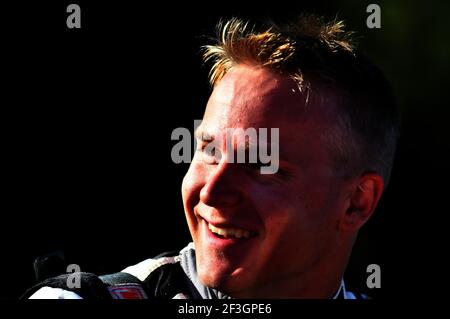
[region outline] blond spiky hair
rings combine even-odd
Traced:
[[[379,172],[387,185],[389,179],[399,127],[399,119],[391,86],[380,70],[368,60],[366,56],[356,50],[353,40],[353,33],[345,30],[343,21],[336,19],[327,21],[322,17],[310,14],[303,14],[296,19],[281,25],[271,22],[257,29],[241,19],[235,18],[219,23],[217,27],[217,38],[215,44],[203,47],[203,57],[205,62],[212,62],[209,78],[213,87],[223,78],[228,71],[238,64],[265,67],[289,77],[296,82],[304,100],[300,105],[309,106],[310,97],[316,101],[312,105],[328,105],[327,98],[333,99],[339,107],[337,117],[327,130],[324,129],[322,141],[329,148],[334,159],[336,173],[340,176],[350,176],[366,170]]]
[[[294,22],[279,26],[272,23],[258,32],[249,23],[235,17],[225,22],[219,22],[217,29],[217,44],[204,46],[203,58],[205,62],[213,61],[209,76],[211,85],[215,86],[234,65],[241,64],[259,65],[287,74],[298,83],[300,90],[306,85],[302,68],[301,55],[305,52],[310,55],[316,56],[314,64],[322,60],[323,52],[333,53],[344,52],[352,54],[354,46],[351,39],[352,33],[344,31],[344,23],[336,19],[325,23],[323,18],[310,14],[300,15]],[[311,58],[304,62],[311,65]]]

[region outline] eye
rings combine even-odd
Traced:
[[[208,164],[216,164],[220,162],[220,157],[221,157],[220,153],[213,143],[209,143],[204,141],[199,144],[199,150],[201,153],[202,158],[203,162],[207,163]]]
[[[284,181],[289,180],[295,176],[293,172],[290,170],[285,169],[281,167],[278,167],[275,173],[271,174],[261,174],[261,168],[264,167],[269,167],[273,164],[272,162],[264,163],[259,160],[255,163],[248,163],[247,166],[249,168],[249,172],[251,172],[251,174],[255,174],[265,179],[269,178],[270,179],[276,179],[280,181]]]
[[[271,163],[270,162],[266,163],[261,162],[259,158],[258,159],[256,163],[248,163],[248,167],[252,169],[258,169],[258,170],[262,167],[267,167],[271,165]]]
[[[216,153],[216,150],[214,146],[213,146],[209,143],[203,143],[205,144],[201,146],[201,150],[205,155],[214,157]]]

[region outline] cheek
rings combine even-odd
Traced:
[[[193,207],[199,202],[199,195],[201,190],[204,185],[205,175],[203,171],[202,167],[194,162],[193,161],[188,171],[184,177],[182,183],[182,193],[183,203],[187,214]]]
[[[297,227],[303,211],[302,201],[289,190],[289,187],[279,187],[279,185],[265,186],[258,185],[251,190],[252,200],[258,213],[260,218],[263,222],[267,239],[272,241],[277,239],[280,240],[290,230]]]
[[[195,216],[194,211],[195,206],[199,203],[199,194],[202,187],[201,179],[198,170],[194,165],[194,163],[192,163],[188,171],[184,177],[182,183],[182,197],[185,215],[189,230],[195,242],[197,231],[197,221]]]
[[[265,235],[262,256],[262,260],[267,262],[268,266],[267,271],[275,276],[279,275],[279,268],[282,264],[286,272],[295,272],[304,269],[316,260],[318,252],[323,251],[323,246],[327,240],[327,236],[328,231],[324,228],[327,224],[323,222],[323,216],[318,216],[316,211],[308,211],[305,205],[304,198],[285,196],[267,197],[265,201],[260,203],[262,220],[264,220]]]
[[[254,202],[261,218],[264,224],[267,239],[275,245],[284,245],[289,243],[290,249],[293,242],[305,242],[320,235],[321,230],[325,217],[322,211],[323,205],[323,195],[319,192],[301,191],[300,185],[287,185],[284,187],[276,187],[260,188],[254,192]]]

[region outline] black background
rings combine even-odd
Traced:
[[[366,27],[366,8],[370,1],[319,1],[275,2],[269,5],[259,2],[160,3],[123,1],[73,1],[81,6],[82,28],[69,30],[66,26],[68,1],[32,1],[2,5],[2,92],[1,115],[2,149],[1,270],[2,280],[1,299],[15,299],[34,283],[33,260],[37,256],[58,251],[64,253],[67,262],[80,264],[82,270],[99,274],[114,272],[164,251],[183,248],[189,240],[180,195],[180,183],[189,165],[171,163],[170,152],[175,142],[170,139],[172,130],[178,127],[192,128],[194,119],[201,119],[209,93],[206,68],[202,66],[199,47],[207,42],[202,35],[213,35],[214,26],[221,17],[237,16],[255,18],[292,15],[306,10],[333,16],[337,13],[361,36],[360,45],[384,71],[396,90],[403,117],[403,128],[392,179],[375,215],[362,231],[346,276],[351,287],[377,298],[436,295],[427,283],[439,284],[447,269],[443,265],[445,226],[444,219],[449,210],[445,206],[447,161],[445,157],[449,149],[447,126],[448,112],[449,31],[446,25],[447,4],[418,2],[411,4],[378,0],[382,10],[382,28],[374,31]],[[370,290],[365,287],[367,264],[378,263],[382,270],[382,289]]]

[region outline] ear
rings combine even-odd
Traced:
[[[378,203],[384,188],[384,183],[382,178],[379,174],[373,173],[366,173],[359,177],[356,183],[352,187],[348,202],[348,206],[338,225],[341,230],[347,232],[357,232],[372,215]]]

